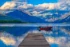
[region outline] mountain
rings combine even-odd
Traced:
[[[64,19],[53,21],[56,23],[70,23],[70,16],[69,16]]]
[[[46,10],[43,12],[41,13],[48,13],[46,12],[54,13],[58,12],[59,14],[63,14],[69,12],[68,10],[58,10],[54,9],[52,10]]]
[[[70,32],[70,26],[64,26],[61,28],[65,29]]]
[[[14,11],[7,14],[5,15],[8,15],[14,18],[18,19],[22,21],[25,21],[31,23],[45,23],[47,22],[43,19],[33,16],[31,16],[19,10],[14,10]]]
[[[14,20],[16,19],[9,16],[1,14],[0,15],[0,20]]]
[[[23,23],[21,21],[15,18],[2,14],[0,14],[0,23]]]
[[[48,20],[49,20],[51,19],[55,21],[51,22],[52,23],[70,23],[69,19],[70,21],[70,16],[67,17],[66,15],[66,18],[63,19],[63,15],[65,15],[65,14],[70,12],[66,10],[65,10],[48,10],[41,13],[42,14],[49,13],[49,15],[46,15],[44,19],[48,19],[46,20],[49,22]],[[59,19],[58,20],[53,19],[54,18]],[[61,18],[62,16],[62,19],[60,19],[57,18]],[[50,15],[51,14],[53,15]]]
[[[46,15],[45,19],[46,18],[51,18],[56,17],[54,18],[60,17],[66,13],[70,12],[66,10],[47,10],[43,12],[40,13],[43,14],[48,13],[50,15]]]
[[[43,17],[36,17],[36,16],[32,16],[22,11],[22,10],[15,10],[11,12],[6,14],[6,16],[0,16],[0,20],[13,20],[13,21],[11,21],[11,22],[9,21],[10,23],[12,22],[13,23],[14,20],[14,23],[16,22],[16,23],[70,23],[69,19],[70,20],[70,16],[67,17],[65,18],[64,19],[62,18],[62,19],[55,20],[53,19],[54,21],[52,22],[47,21],[54,17],[56,18],[60,18],[64,14],[70,11],[60,11],[60,10],[59,11],[51,10],[49,11],[47,10],[48,11],[42,12],[41,14],[50,12],[50,13],[53,13],[53,15],[51,15],[51,17],[50,17],[50,15],[46,16],[44,19]],[[1,14],[2,15],[2,14]],[[62,14],[62,15],[61,14]],[[46,20],[47,19],[47,20]]]

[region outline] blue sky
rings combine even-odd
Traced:
[[[36,4],[48,3],[55,3],[59,1],[57,0],[28,0],[28,3],[33,4],[37,5]]]
[[[12,0],[0,0],[0,6],[4,4],[5,2],[10,1]]]
[[[36,5],[36,4],[47,3],[55,3],[59,1],[57,0],[28,0],[28,3]],[[5,2],[10,1],[12,0],[0,0],[0,6],[4,4]],[[22,0],[22,1],[23,1],[24,0]]]

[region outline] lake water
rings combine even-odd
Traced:
[[[45,31],[39,31],[39,26],[1,26],[0,29],[0,47],[18,47],[18,46],[24,38],[29,32],[36,33],[42,33],[43,34],[50,45],[52,47],[69,47],[70,45],[70,26],[51,26],[53,27],[52,30],[53,31],[47,31],[49,32]]]

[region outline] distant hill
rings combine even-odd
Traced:
[[[32,16],[24,12],[22,11],[24,10],[15,10],[13,11],[8,13],[4,15],[5,14],[0,14],[0,23],[1,23],[5,22],[4,23],[6,22],[7,24],[8,22],[11,23],[70,23],[69,19],[70,21],[70,16],[67,17],[63,19],[64,18],[55,20],[53,18],[54,21],[53,22],[49,21],[48,20],[54,17],[56,18],[60,18],[61,16],[62,15],[69,12],[70,11],[64,11],[60,10],[62,11],[58,10],[48,10],[41,13],[41,14],[45,13],[49,13],[47,12],[52,13],[54,14],[50,16],[52,17],[49,16],[51,15],[46,16],[45,18],[41,17]],[[46,21],[46,19],[47,19],[47,20]],[[2,21],[3,21],[3,22],[2,22]]]
[[[25,23],[27,22],[23,22],[17,19],[6,15],[0,14],[0,23]]]
[[[70,16],[69,16],[64,19],[58,20],[53,22],[58,23],[70,23]]]
[[[33,16],[31,16],[19,10],[14,10],[13,12],[6,14],[14,18],[21,20],[22,22],[25,21],[31,23],[45,23],[47,22],[43,19]]]

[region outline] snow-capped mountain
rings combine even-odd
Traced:
[[[70,14],[69,14],[69,11],[63,11],[63,10],[48,10],[40,13],[41,14],[41,16],[33,16],[33,14],[32,13],[29,13],[29,14],[23,11],[23,10],[19,10],[19,9],[14,10],[12,12],[6,13],[4,16],[2,15],[0,16],[0,19],[5,19],[5,20],[7,19],[7,20],[19,20],[23,22],[28,22],[28,23],[70,23],[69,19],[70,20]],[[31,15],[30,15],[31,14]]]
[[[15,11],[5,14],[11,16],[12,17],[20,20],[23,21],[31,23],[45,23],[47,21],[43,21],[45,20],[37,17],[31,16],[19,10],[13,10]]]
[[[43,14],[47,13],[49,15],[45,15],[45,17],[43,17],[46,21],[56,23],[67,23],[65,22],[69,23],[70,17],[70,12],[69,11],[59,10],[49,10],[51,11],[46,11],[41,14]]]
[[[36,12],[37,13],[39,14],[36,14],[40,16],[35,16],[43,19],[47,22],[52,23],[67,23],[65,22],[69,23],[70,16],[70,12],[67,10],[47,10],[45,11],[40,13]]]

